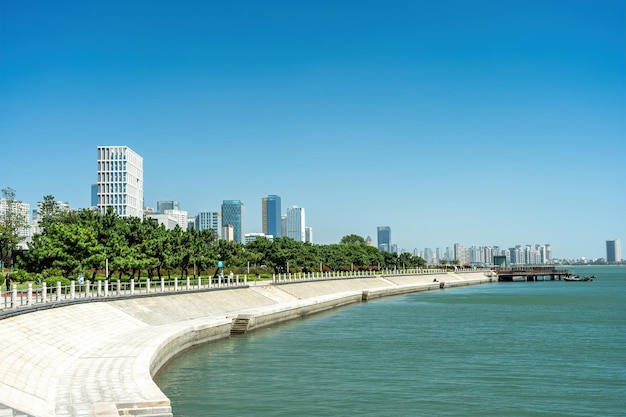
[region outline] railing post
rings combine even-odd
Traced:
[[[188,275],[186,278],[186,289],[189,290],[190,288],[190,278]]]
[[[146,281],[146,292],[149,293],[150,293],[151,289],[151,283],[150,278],[147,278]]]
[[[73,300],[76,298],[75,291],[75,282],[73,279],[70,283],[70,299]],[[60,282],[57,282],[57,302],[59,299],[59,295],[60,297],[59,290]]]
[[[108,279],[105,279],[103,284],[104,288],[104,297],[108,297],[109,293],[109,283]]]
[[[134,295],[135,291],[135,285],[134,278],[131,278],[130,281],[130,294],[133,295]]]
[[[47,284],[44,280],[44,282],[42,282],[42,289],[41,287],[42,293],[42,303],[46,303],[47,301]]]
[[[99,280],[97,280],[97,289],[96,293],[98,298],[101,297],[102,293],[102,282]]]
[[[116,295],[120,295],[121,291],[121,280],[119,279],[118,278],[117,283]]]
[[[32,305],[32,283],[29,283],[27,289],[27,304],[28,306]]]
[[[198,288],[201,289],[202,287],[202,280],[200,275],[198,275]]]
[[[165,284],[164,277],[161,277],[161,291],[162,293],[165,292]]]
[[[17,306],[17,286],[16,284],[12,284],[11,301],[11,308],[16,308]]]
[[[174,282],[174,291],[177,292],[178,290],[178,279],[179,278],[175,277]]]

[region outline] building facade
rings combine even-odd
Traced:
[[[377,243],[379,251],[384,252],[391,252],[391,230],[389,226],[379,226],[377,229]]]
[[[275,237],[282,237],[281,208],[281,200],[280,196],[274,195],[270,195],[262,198],[262,232],[266,235],[271,235]]]
[[[606,258],[608,263],[618,263],[622,261],[621,254],[621,247],[620,240],[614,239],[616,240],[606,240],[606,253],[607,251]]]
[[[233,228],[233,240],[238,243],[244,243],[245,223],[245,217],[244,202],[240,200],[224,200],[221,207],[222,217],[222,227],[226,227],[231,224]]]
[[[286,214],[286,236],[300,242],[305,242],[306,235],[305,222],[305,209],[294,205],[288,208]]]
[[[157,212],[160,213],[165,213],[166,210],[180,210],[180,206],[179,202],[173,201],[157,201]]]
[[[97,210],[102,214],[106,213],[108,207],[112,207],[115,213],[122,217],[131,216],[143,218],[143,207],[144,203],[143,188],[143,158],[126,146],[98,146],[97,171]]]
[[[204,230],[214,230],[218,238],[221,238],[222,220],[222,216],[220,212],[201,212],[196,215],[195,220],[195,229],[199,231]]]

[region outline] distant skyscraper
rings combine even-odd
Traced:
[[[217,212],[199,212],[195,218],[195,227],[197,231],[204,230],[213,230],[216,232],[216,236],[220,239],[222,230],[221,213]]]
[[[97,175],[97,208],[100,213],[106,213],[107,207],[112,207],[115,213],[121,216],[133,216],[143,218],[143,158],[126,146],[98,146]]]
[[[262,232],[266,235],[271,235],[274,237],[282,237],[281,212],[281,198],[276,195],[270,195],[262,198]]]
[[[281,215],[281,233],[283,237],[287,236],[287,216],[285,215]]]
[[[305,209],[300,207],[292,206],[287,209],[286,218],[286,236],[300,242],[305,242]]]
[[[240,200],[224,200],[222,206],[222,226],[233,225],[233,240],[238,243],[244,243],[245,221],[244,210],[244,202]]]
[[[173,201],[157,201],[157,212],[160,213],[164,214],[166,209],[167,210],[180,210],[180,206],[179,202]]]
[[[607,263],[616,263],[621,262],[621,247],[620,240],[608,240],[606,241]]]
[[[305,230],[305,242],[309,243],[313,243],[313,229],[310,227],[306,227]]]
[[[391,252],[391,230],[389,226],[379,226],[377,229],[377,241],[378,249],[383,252]]]

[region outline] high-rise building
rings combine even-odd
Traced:
[[[285,215],[281,215],[281,235],[284,236],[282,237],[287,236],[287,216]]]
[[[391,230],[389,226],[379,226],[377,229],[377,243],[379,251],[386,252],[391,252]]]
[[[305,209],[294,205],[287,209],[286,218],[286,236],[300,242],[305,242]]]
[[[97,208],[100,213],[105,214],[108,207],[112,207],[115,213],[121,216],[133,216],[143,218],[143,205],[144,201],[143,190],[143,158],[126,146],[98,146],[97,173]]]
[[[222,227],[232,225],[233,229],[233,240],[238,243],[244,243],[245,224],[244,207],[244,202],[240,200],[223,200],[222,207]]]
[[[621,262],[621,247],[620,240],[617,239],[613,240],[606,240],[606,250],[607,254],[606,257],[608,263],[617,263]]]
[[[459,265],[464,265],[469,264],[470,259],[469,256],[469,249],[462,245],[458,243],[454,243],[454,260],[458,261]]]
[[[218,238],[220,238],[222,233],[222,226],[221,217],[222,217],[220,212],[201,212],[196,215],[195,226],[196,230],[214,230]]]
[[[24,239],[30,240],[31,237],[30,218],[31,213],[30,204],[24,203],[20,201],[3,199],[5,198],[0,198],[0,217],[5,218],[11,218],[10,224],[17,224],[21,223],[25,226],[16,230],[18,235]]]
[[[309,243],[313,243],[313,229],[310,227],[306,227],[305,230],[305,242]]]
[[[281,198],[276,195],[270,195],[262,198],[262,232],[266,235],[271,235],[274,237],[282,237],[281,212]]]
[[[166,210],[180,210],[180,206],[179,202],[173,201],[157,201],[157,212],[160,213],[165,213]]]

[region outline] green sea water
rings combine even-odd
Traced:
[[[410,294],[361,303],[233,337],[193,349],[172,361],[157,377],[157,383],[170,399],[176,417],[237,416],[620,416],[626,415],[626,267],[569,267],[579,275],[598,275],[593,282],[546,281],[497,283]]]

